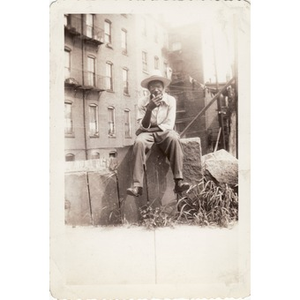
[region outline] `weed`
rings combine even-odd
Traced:
[[[174,222],[173,221],[172,214],[167,210],[168,206],[154,207],[150,205],[146,205],[142,207],[141,206],[140,211],[141,219],[140,224],[148,229],[152,229],[158,227],[165,227],[170,226],[172,227]]]
[[[147,205],[140,208],[141,220],[141,224],[147,228],[150,229],[158,227],[173,226],[176,224],[187,224],[203,226],[209,226],[227,227],[234,222],[238,220],[238,194],[230,187],[226,184],[222,185],[218,185],[211,180],[208,180],[204,177],[198,184],[193,186],[188,193],[178,200],[175,208],[176,213],[167,209],[167,206],[163,206],[154,208],[150,205]]]

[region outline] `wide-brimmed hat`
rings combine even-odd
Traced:
[[[159,81],[163,82],[164,86],[165,87],[166,87],[170,84],[171,80],[163,76],[159,70],[154,70],[149,77],[146,78],[141,81],[141,86],[144,88],[148,89],[148,84],[152,81],[158,80]]]

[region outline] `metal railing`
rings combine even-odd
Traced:
[[[70,15],[66,15],[65,28],[66,31],[75,36],[80,36],[84,39],[88,41],[93,42],[97,44],[101,44],[104,43],[104,30],[98,26],[91,26],[84,21],[81,16],[69,14]]]
[[[215,95],[205,107],[196,115],[186,127],[180,134],[180,136],[183,136],[191,125],[195,122],[195,120],[205,112],[220,96],[225,90],[228,87],[235,81],[235,78],[233,78],[227,82],[217,94],[215,94]]]
[[[75,86],[78,88],[86,89],[105,90],[106,90],[106,77],[101,75],[98,75],[92,72],[88,71],[83,71],[79,69],[76,69],[72,68],[68,70],[67,74],[65,74],[65,83],[66,85]]]

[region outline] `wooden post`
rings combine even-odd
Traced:
[[[238,33],[237,22],[237,18],[236,14],[235,13],[233,17],[233,21],[234,41],[234,77],[236,78],[235,83],[235,93],[236,111],[236,158],[238,158]]]
[[[186,127],[180,134],[180,137],[182,137],[185,133],[187,130],[195,120],[207,110],[215,101],[227,87],[231,85],[235,80],[233,77],[231,80],[227,82],[225,86],[217,93],[203,109],[196,115]]]
[[[221,129],[222,148],[226,150],[225,140],[224,127],[223,117],[221,103],[221,95],[220,95],[217,100],[218,115],[219,125]],[[216,81],[216,85],[217,93],[219,90],[218,75],[216,58],[215,41],[214,33],[212,27],[212,35],[213,47],[214,61],[215,73]]]

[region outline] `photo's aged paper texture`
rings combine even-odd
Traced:
[[[70,1],[59,0],[50,5],[50,51],[51,79],[50,94],[51,132],[50,289],[52,297],[59,299],[81,299],[244,298],[250,296],[250,52],[250,5],[248,1]],[[149,90],[141,87],[141,81],[158,72],[166,79],[164,89],[166,99],[175,99],[176,107],[175,129],[179,135],[183,153],[183,179],[190,184],[189,191],[175,191],[171,163],[162,152],[159,144],[153,146],[147,156],[142,196],[134,197],[127,192],[133,182],[133,147],[140,124],[136,121],[139,111],[139,98],[150,99]],[[170,109],[170,100],[166,100],[155,110],[162,111],[164,105]]]

